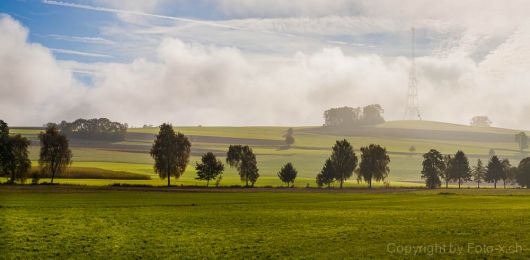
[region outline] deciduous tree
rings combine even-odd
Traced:
[[[350,143],[345,139],[340,141],[336,141],[336,144],[332,147],[333,151],[331,157],[332,168],[335,174],[335,179],[340,182],[340,188],[342,188],[344,181],[348,179],[352,176],[353,172],[357,166],[358,159]]]
[[[369,146],[361,148],[361,154],[360,173],[364,181],[368,182],[370,189],[372,186],[372,179],[378,182],[386,179],[389,173],[389,169],[388,164],[390,163],[390,159],[386,151],[386,148],[374,144],[370,144]]]
[[[230,145],[229,149],[228,149],[226,161],[231,167],[235,167],[237,169],[240,176],[241,180],[245,182],[246,187],[248,187],[250,182],[253,187],[259,176],[259,172],[258,170],[256,157],[252,150],[249,146],[234,145]]]
[[[454,156],[451,160],[447,167],[448,174],[449,180],[453,180],[458,182],[459,188],[461,188],[461,184],[466,181],[471,181],[471,171],[468,159],[464,152],[459,150]]]
[[[424,159],[422,165],[423,166],[422,171],[422,178],[425,179],[426,184],[427,188],[433,189],[437,188],[441,185],[440,176],[445,168],[445,164],[443,159],[443,155],[435,149],[431,149],[429,152],[423,155]]]
[[[289,128],[286,132],[284,136],[285,140],[284,141],[288,148],[293,144],[294,144],[295,140],[294,136],[294,132],[292,128]]]
[[[58,130],[55,124],[49,124],[45,131],[39,134],[39,138],[41,146],[39,164],[43,175],[47,176],[51,175],[51,183],[53,184],[54,177],[64,172],[67,166],[71,164],[72,154],[67,137]]]
[[[171,124],[164,124],[159,127],[159,132],[152,146],[150,153],[154,160],[154,169],[159,175],[163,179],[167,178],[168,182],[168,186],[170,186],[170,181],[172,175],[177,179],[183,174],[188,164],[191,151],[191,144],[187,137],[180,132],[176,134]]]
[[[525,132],[521,132],[515,135],[515,141],[516,141],[518,145],[520,150],[522,151],[526,149],[528,149],[528,138]]]
[[[530,189],[530,157],[527,157],[520,161],[517,170],[516,180],[519,185]]]
[[[482,161],[479,159],[478,159],[476,167],[475,165],[472,172],[473,179],[477,184],[477,188],[480,188],[480,183],[484,180],[486,172],[486,168],[483,165]]]
[[[201,159],[201,163],[196,163],[196,166],[195,166],[197,174],[197,180],[206,180],[208,188],[210,180],[216,179],[224,170],[224,166],[222,162],[216,158],[216,156],[211,152],[207,152],[209,153],[204,154]]]

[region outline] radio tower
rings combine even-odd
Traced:
[[[411,66],[409,74],[409,81],[407,95],[407,101],[405,111],[404,120],[422,120],[421,116],[419,106],[418,90],[417,83],[415,63],[415,29],[413,26],[411,29],[412,36],[411,39]]]

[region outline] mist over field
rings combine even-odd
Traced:
[[[378,103],[384,107],[386,120],[403,120],[410,64],[410,26],[416,27],[417,70],[420,107],[424,119],[465,124],[475,115],[487,115],[497,127],[529,129],[530,94],[528,90],[530,57],[530,19],[525,12],[530,7],[527,1],[493,1],[484,6],[482,1],[446,1],[428,4],[422,1],[277,1],[273,4],[262,1],[113,1],[90,0],[65,2],[43,1],[37,5],[51,13],[36,13],[31,17],[19,11],[0,15],[0,107],[1,117],[12,125],[26,126],[79,118],[107,117],[134,125],[170,123],[177,125],[322,125],[322,111],[331,107],[346,106],[358,107]],[[65,28],[57,12],[67,12],[70,28]],[[2,2],[0,13],[12,3]],[[47,19],[50,26],[36,24]]]

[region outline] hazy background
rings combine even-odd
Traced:
[[[81,117],[105,117],[135,125],[169,123],[181,125],[321,125],[323,109],[338,106],[362,106],[377,102],[384,107],[386,120],[403,119],[410,62],[410,26],[417,27],[417,64],[420,105],[424,119],[467,124],[473,115],[488,115],[495,126],[530,129],[530,101],[530,1],[385,1],[267,0],[259,1],[239,0],[113,1],[93,0],[73,1],[64,2],[46,1],[0,1],[0,117],[12,125],[40,125],[49,121],[71,120]]]

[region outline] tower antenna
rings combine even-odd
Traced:
[[[415,29],[413,26],[411,29],[412,36],[411,37],[411,65],[409,75],[409,79],[407,95],[407,99],[404,118],[406,120],[422,120],[419,107],[419,103],[417,81],[416,73],[415,56]]]

